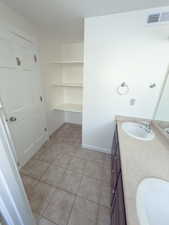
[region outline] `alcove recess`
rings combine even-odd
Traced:
[[[78,43],[74,44],[68,44],[62,45],[60,56],[60,59],[55,60],[48,62],[48,74],[50,77],[50,100],[51,110],[55,110],[64,112],[65,122],[81,124],[82,116],[82,112],[83,90],[83,45]]]

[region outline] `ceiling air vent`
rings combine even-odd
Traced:
[[[163,12],[162,14],[161,12],[160,21],[160,22],[164,22],[169,21],[169,12]]]
[[[162,12],[160,13],[154,13],[149,15],[147,20],[147,24],[162,23],[164,23],[169,22],[169,12]]]
[[[147,24],[148,22],[148,24],[155,23],[159,22],[160,17],[160,13],[155,13],[157,14],[152,14],[148,16]]]

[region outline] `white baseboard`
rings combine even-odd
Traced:
[[[96,146],[84,144],[80,145],[83,147],[81,148],[84,148],[95,151],[102,152],[106,153],[111,154],[111,150],[109,149],[103,148]]]

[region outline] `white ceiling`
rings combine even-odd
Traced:
[[[83,18],[86,17],[97,16],[109,14],[116,12],[128,11],[138,9],[142,9],[154,7],[165,6],[169,6],[169,0],[107,0],[3,0],[8,6],[18,11],[22,15],[26,17],[31,22],[37,25],[40,30],[44,32],[52,35],[56,35],[59,39],[67,41],[79,41],[83,39]]]

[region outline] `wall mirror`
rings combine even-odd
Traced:
[[[165,133],[169,138],[169,71],[164,81],[164,82],[159,99],[156,110],[154,117],[154,121],[155,119],[157,124],[163,131],[163,133]]]

